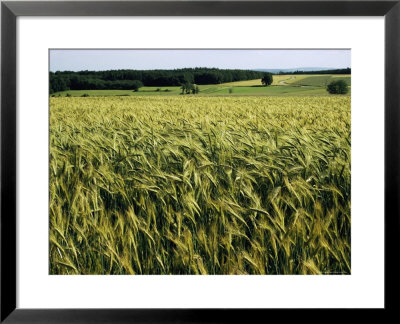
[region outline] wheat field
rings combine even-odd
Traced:
[[[350,274],[351,270],[351,196],[351,160],[350,97],[192,97],[188,96],[154,97],[128,97],[50,98],[49,215],[49,274]]]

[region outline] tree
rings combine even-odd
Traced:
[[[225,69],[197,67],[198,68],[186,68],[170,70],[119,70],[97,71],[81,71],[77,72],[71,71],[64,71],[50,72],[49,76],[50,82],[49,92],[58,92],[72,90],[112,90],[116,89],[121,90],[132,90],[139,89],[131,86],[131,82],[138,81],[142,82],[143,86],[162,87],[180,86],[187,83],[200,85],[207,84],[218,84],[226,82],[246,80],[260,79],[264,76],[264,72],[260,72],[247,70],[231,70]],[[185,88],[184,93],[187,93]]]
[[[193,88],[193,84],[192,84],[188,82],[186,84],[185,82],[186,94],[190,94],[190,93]]]
[[[190,94],[192,91],[192,94],[195,94],[196,90],[195,86],[192,84],[188,82],[187,82],[183,84],[182,83],[180,88],[182,91],[181,95],[182,94]]]
[[[62,91],[69,90],[68,84],[67,84],[66,80],[62,77],[57,76],[55,77],[52,75],[50,75],[50,93],[58,92]]]
[[[264,86],[268,86],[272,84],[273,80],[273,78],[272,73],[265,73],[261,81]]]
[[[327,87],[327,91],[331,94],[347,94],[349,90],[348,88],[348,84],[343,80],[336,80],[338,81],[333,81],[330,83],[329,83]]]
[[[141,81],[137,80],[133,80],[132,82],[131,80],[131,86],[133,90],[133,91],[137,92],[139,89],[139,88],[143,87],[143,83]]]

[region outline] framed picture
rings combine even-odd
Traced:
[[[400,281],[394,271],[399,233],[399,113],[400,1],[126,1],[122,2],[2,1],[1,12],[1,321],[7,323],[53,322],[96,322],[117,323],[140,322],[246,322],[253,316],[268,316],[272,309],[395,309],[394,293]]]

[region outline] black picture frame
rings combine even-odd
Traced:
[[[98,309],[16,309],[17,292],[16,281],[16,193],[17,189],[16,176],[16,134],[17,129],[16,120],[16,19],[20,16],[385,16],[385,24],[385,173],[384,177],[385,185],[385,308],[374,313],[367,312],[369,318],[379,316],[380,321],[384,320],[381,316],[396,311],[397,301],[396,294],[399,287],[399,277],[397,273],[398,245],[400,222],[399,216],[400,204],[399,186],[400,178],[399,166],[400,144],[400,0],[388,1],[284,1],[263,0],[259,1],[84,1],[63,2],[57,1],[5,1],[1,3],[1,242],[1,314],[0,319],[1,323],[155,323],[241,322],[245,323],[263,320],[272,314],[281,315],[282,310],[260,309]],[[299,315],[303,310],[294,310],[290,313],[285,313],[286,320]],[[335,316],[330,308],[325,310]],[[316,316],[320,316],[316,310],[312,310]]]

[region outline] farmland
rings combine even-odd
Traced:
[[[240,84],[202,85],[199,95],[179,95],[179,87],[159,88],[142,87],[138,93],[126,90],[65,91],[76,97],[50,97],[49,213],[50,219],[49,274],[351,274],[350,227],[350,194],[351,162],[350,96],[328,95],[323,87],[330,76],[280,76],[271,87],[259,87],[253,79]],[[78,98],[85,92],[91,97]]]
[[[340,79],[344,80],[351,86],[351,79],[350,75],[275,75],[272,85],[268,87],[263,87],[260,79],[233,82],[220,84],[204,85],[199,86],[200,91],[198,96],[289,96],[329,96],[326,90],[326,85],[331,81]],[[181,91],[180,86],[169,86],[165,87],[142,87],[137,92],[130,90],[70,90],[54,93],[52,96],[56,97],[69,95],[79,97],[83,95],[96,96],[171,96],[180,95]]]

